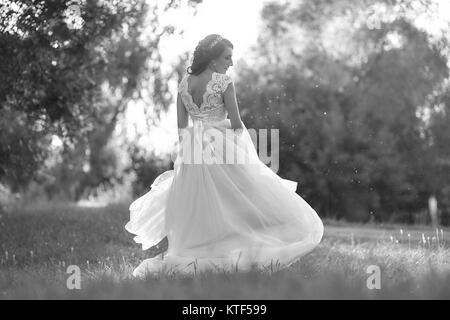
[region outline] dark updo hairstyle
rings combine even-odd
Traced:
[[[229,40],[222,37],[221,40],[213,44],[220,35],[216,34],[210,34],[200,41],[194,51],[192,65],[187,68],[187,73],[189,74],[198,75],[204,71],[208,66],[210,62],[220,56],[227,46],[233,49],[233,45]]]

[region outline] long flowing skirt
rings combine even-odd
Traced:
[[[152,273],[171,271],[190,274],[206,270],[233,271],[245,271],[254,268],[281,268],[289,266],[318,245],[323,235],[323,224],[314,209],[300,196],[296,193],[297,183],[280,177],[259,159],[249,132],[246,126],[239,135],[231,130],[230,120],[226,120],[211,123],[195,120],[193,126],[184,131],[182,141],[179,145],[173,169],[160,174],[152,184],[150,191],[134,201],[130,206],[130,220],[125,227],[128,232],[135,234],[134,241],[142,245],[143,250],[150,248],[167,236],[168,249],[165,255],[144,260],[132,273],[136,276],[143,276]]]

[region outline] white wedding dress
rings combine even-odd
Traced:
[[[319,244],[323,235],[323,224],[314,209],[296,193],[297,183],[280,177],[260,161],[246,125],[240,134],[232,131],[223,100],[223,93],[232,79],[226,74],[214,73],[207,85],[202,104],[197,107],[188,91],[187,73],[178,86],[182,101],[192,121],[183,135],[183,140],[178,146],[178,151],[173,170],[166,171],[156,178],[149,191],[130,205],[130,220],[124,228],[135,235],[134,241],[142,245],[143,250],[150,248],[167,236],[168,248],[166,254],[144,260],[133,272],[134,276],[170,271],[189,274],[205,270],[232,271],[245,271],[252,268],[287,267],[312,250]],[[227,162],[230,146],[235,148],[234,164]],[[204,160],[199,162],[194,160],[197,154],[193,150],[201,150]],[[222,138],[225,151],[215,143],[218,137]],[[237,155],[244,155],[246,162],[237,162]]]

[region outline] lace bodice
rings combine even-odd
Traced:
[[[227,118],[227,112],[224,105],[223,94],[228,86],[232,81],[232,79],[229,75],[213,72],[211,80],[207,83],[206,88],[201,105],[199,107],[195,104],[191,95],[188,91],[188,74],[185,75],[179,84],[178,89],[183,103],[187,111],[193,120],[214,121],[221,121]]]

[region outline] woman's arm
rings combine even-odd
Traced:
[[[230,119],[232,129],[236,130],[237,129],[243,129],[242,121],[240,117],[237,101],[236,96],[234,83],[232,82],[231,81],[227,88],[224,92],[224,99],[225,107],[228,112]]]
[[[178,130],[179,140],[181,143],[181,131],[188,126],[188,114],[181,97],[180,93],[178,91],[177,100],[177,116]]]

